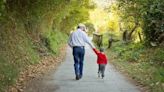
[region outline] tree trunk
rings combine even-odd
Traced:
[[[100,48],[102,45],[102,35],[100,35],[98,39],[98,47]]]
[[[122,39],[123,41],[127,41],[127,37],[128,33],[126,29],[123,33],[123,38]]]
[[[134,28],[133,28],[129,34],[128,33],[127,39],[130,40],[132,39],[132,35],[134,31],[136,31],[137,26],[138,28],[138,24],[137,22]]]
[[[138,37],[139,35],[140,42],[142,42],[142,39],[141,34],[142,33],[138,32]]]
[[[112,36],[110,39],[109,37],[108,44],[108,48],[111,48],[113,40]]]

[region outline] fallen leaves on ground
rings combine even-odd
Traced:
[[[60,55],[56,56],[52,56],[50,55],[46,56],[42,56],[41,58],[41,62],[39,63],[34,65],[30,65],[23,70],[25,71],[20,72],[20,74],[17,80],[15,85],[10,86],[8,90],[6,91],[9,92],[23,92],[23,90],[27,82],[34,78],[37,78],[52,70],[52,69],[56,69],[63,60],[66,54],[66,46],[62,46],[64,47],[60,48]]]

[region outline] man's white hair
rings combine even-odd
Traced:
[[[78,26],[81,27],[85,27],[85,25],[81,23],[79,23]]]
[[[85,25],[81,23],[80,24],[79,22],[78,27],[84,29],[82,30],[87,32],[87,29]]]

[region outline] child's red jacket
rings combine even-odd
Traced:
[[[97,64],[107,64],[107,56],[104,54],[98,51],[94,48],[95,49],[93,49],[97,56]]]

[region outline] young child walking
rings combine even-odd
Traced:
[[[96,53],[97,57],[98,71],[98,76],[99,78],[101,74],[101,78],[103,79],[105,75],[104,76],[105,68],[105,67],[107,63],[107,57],[104,52],[104,49],[102,48],[100,48],[100,51],[99,51],[94,48],[93,47],[93,51]]]

